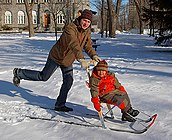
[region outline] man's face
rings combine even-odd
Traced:
[[[86,29],[90,26],[91,22],[89,19],[83,18],[82,18],[80,22],[80,24],[83,30],[84,29],[85,30]]]
[[[104,77],[105,76],[107,72],[104,70],[99,70],[98,69],[97,74],[99,77]]]

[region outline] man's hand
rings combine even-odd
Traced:
[[[82,68],[87,68],[89,66],[88,62],[84,59],[78,59],[79,63],[80,61],[81,67]]]
[[[101,59],[98,55],[94,55],[93,57],[93,61],[94,60],[97,62],[101,61]]]

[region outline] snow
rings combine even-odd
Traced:
[[[132,140],[163,140],[170,140],[172,136],[172,100],[171,96],[172,92],[172,50],[170,47],[166,48],[165,47],[161,48],[154,46],[154,39],[146,35],[131,34],[123,33],[117,34],[116,38],[100,38],[99,34],[94,33],[91,37],[99,39],[97,43],[101,45],[98,47],[97,52],[101,58],[107,60],[109,66],[109,70],[115,72],[118,78],[129,94],[133,107],[151,115],[157,113],[158,113],[158,117],[154,125],[145,133],[140,135],[110,131],[99,128],[92,128],[81,126],[71,125],[64,123],[49,121],[27,119],[26,115],[58,119],[64,121],[72,121],[85,124],[96,124],[100,125],[100,121],[95,118],[82,115],[88,113],[96,114],[90,99],[89,89],[87,88],[85,83],[88,79],[85,70],[80,68],[79,62],[75,61],[74,64],[74,84],[68,95],[67,105],[73,108],[75,112],[67,113],[56,113],[50,110],[46,110],[39,107],[42,106],[53,107],[59,92],[62,81],[60,69],[57,70],[47,82],[35,82],[22,80],[20,87],[15,87],[12,83],[12,72],[13,68],[17,67],[21,68],[41,70],[45,64],[49,51],[55,42],[54,34],[38,34],[34,37],[28,39],[28,33],[23,33],[21,34],[0,34],[0,117],[0,132],[1,140],[55,140],[70,140],[74,139],[81,140],[92,140],[97,139],[101,140],[105,139]],[[119,109],[115,107],[114,112],[116,117],[120,118],[121,114]],[[86,59],[89,60],[89,58],[86,54]],[[89,71],[91,71],[93,66],[91,66]],[[118,127],[118,124],[113,126]]]

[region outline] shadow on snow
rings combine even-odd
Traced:
[[[88,116],[85,114],[89,113],[96,114],[96,112],[87,108],[87,107],[82,105],[70,102],[67,102],[66,104],[74,109],[74,111],[69,113],[61,112],[55,112],[52,110],[56,101],[56,99],[52,99],[46,96],[45,96],[34,94],[32,90],[26,89],[21,87],[17,87],[10,82],[6,81],[0,80],[0,94],[1,94],[12,97],[19,97],[25,99],[27,102],[25,104],[36,106],[44,108],[49,108],[51,109],[46,109],[48,113],[52,114],[54,117],[54,114],[68,118],[74,117],[73,118],[86,122],[85,121],[83,117],[92,118],[92,116]],[[98,117],[95,118],[99,119]]]

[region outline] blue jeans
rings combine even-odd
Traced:
[[[47,81],[59,66],[62,72],[63,80],[63,82],[60,90],[59,97],[58,95],[57,100],[55,106],[63,106],[65,105],[68,93],[73,83],[73,66],[65,67],[58,64],[52,60],[48,58],[46,63],[42,71],[31,70],[23,69],[19,69],[18,75],[20,78],[21,79],[35,81]]]

